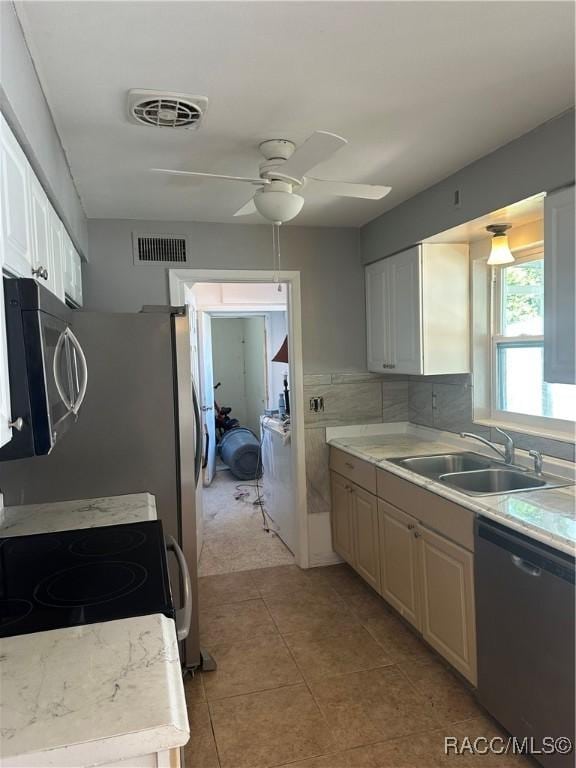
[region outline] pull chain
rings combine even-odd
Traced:
[[[281,261],[280,238],[280,223],[273,223],[273,247],[274,269],[274,283],[278,284],[278,292],[282,291],[281,285],[279,282],[279,273],[281,270]]]

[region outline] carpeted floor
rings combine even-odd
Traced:
[[[204,489],[203,498],[204,532],[204,541],[199,566],[199,575],[205,576],[295,563],[293,556],[280,539],[273,532],[267,533],[263,528],[262,514],[259,506],[252,503],[256,498],[256,487],[235,488],[242,483],[232,476],[229,470],[219,470],[216,474],[212,484]],[[236,499],[239,490],[248,492],[247,496]],[[274,523],[268,520],[272,529]],[[255,486],[252,482],[246,486]]]

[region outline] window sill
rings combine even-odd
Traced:
[[[576,442],[576,433],[574,430],[570,431],[558,431],[550,428],[532,427],[524,424],[485,418],[474,418],[472,423],[484,426],[493,427],[498,427],[506,431],[529,435],[537,437],[555,440],[572,444]]]

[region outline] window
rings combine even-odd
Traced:
[[[533,426],[545,423],[553,428],[566,429],[569,422],[576,422],[576,385],[550,384],[543,380],[543,321],[544,299],[544,271],[543,252],[538,251],[517,259],[515,263],[497,268],[494,272],[494,300],[492,350],[492,418],[504,422],[518,422]]]

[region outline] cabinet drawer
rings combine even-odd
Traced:
[[[373,494],[376,494],[376,467],[372,464],[357,458],[339,449],[331,448],[330,453],[330,469],[342,475]]]
[[[377,472],[377,496],[415,517],[430,528],[446,536],[470,551],[474,551],[474,512],[465,508],[378,467]]]

